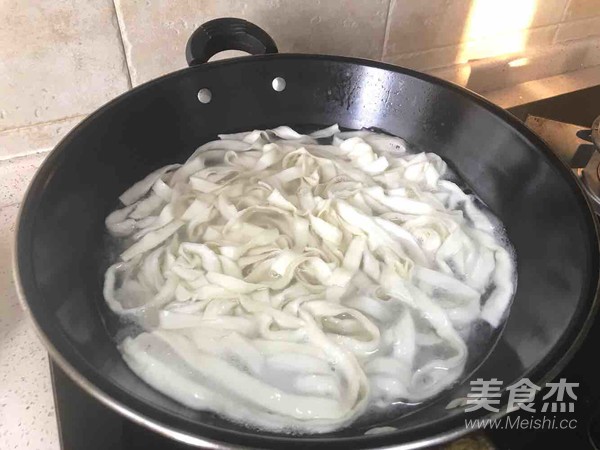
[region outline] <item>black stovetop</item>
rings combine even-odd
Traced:
[[[51,372],[61,445],[63,450],[176,450],[183,450],[191,447],[176,443],[129,421],[91,397],[69,379],[57,365],[51,362]],[[486,436],[499,449],[520,449],[563,448],[582,449],[593,448],[589,436],[600,447],[600,387],[596,373],[597,343],[600,343],[600,319],[596,319],[585,341],[568,366],[557,378],[565,378],[570,382],[579,382],[575,413],[569,413],[568,419],[576,418],[578,425],[575,430],[553,431],[518,430],[487,432]],[[525,120],[529,114],[588,127],[600,112],[600,86],[586,89],[509,109],[518,119]],[[561,418],[557,412],[557,422]],[[452,446],[451,448],[469,448]]]

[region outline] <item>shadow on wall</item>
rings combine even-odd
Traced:
[[[586,46],[573,49],[569,52],[559,53],[552,51],[541,51],[526,57],[511,56],[491,61],[474,61],[470,63],[470,75],[466,84],[468,88],[478,92],[484,92],[499,89],[532,80],[546,77],[579,69],[589,65],[583,63],[591,58],[593,50]]]
[[[528,81],[552,76],[600,64],[600,52],[586,41],[570,42],[568,49],[556,41],[558,34],[557,22],[562,20],[564,15],[563,8],[549,15],[547,7],[552,7],[551,3],[567,7],[559,2],[536,0],[510,0],[506,2],[491,2],[484,0],[474,0],[464,32],[463,41],[467,42],[457,60],[465,64],[457,69],[462,72],[456,81],[477,92],[484,92],[507,87]],[[498,33],[494,36],[487,38],[486,34]]]
[[[600,17],[594,21],[586,23],[570,22],[563,27],[563,23],[574,20],[569,14],[573,1],[561,0],[455,0],[449,1],[433,0],[426,6],[416,6],[414,2],[396,0],[392,5],[388,27],[388,41],[384,53],[384,59],[395,64],[428,72],[480,92],[485,92],[532,80],[546,77],[600,64],[600,51],[594,38],[584,39],[599,33],[592,30]],[[599,15],[593,11],[585,14]]]
[[[473,90],[481,92],[502,87],[537,77],[532,72],[529,58],[523,57],[530,44],[537,45],[531,34],[539,34],[539,30],[529,28],[545,21],[545,11],[538,7],[542,0],[508,0],[501,2],[492,2],[488,0],[473,0],[465,24],[461,40],[462,44],[456,51],[455,61],[462,66],[457,67],[458,77],[455,81]]]
[[[471,6],[461,40],[465,44],[460,49],[458,56],[458,62],[466,62],[477,59],[495,57],[510,54],[516,54],[526,49],[530,34],[527,30],[534,25],[536,12],[541,15],[541,9],[537,9],[539,0],[507,0],[500,2],[495,2],[487,0],[473,0]]]

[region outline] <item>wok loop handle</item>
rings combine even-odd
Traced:
[[[202,24],[189,38],[186,48],[186,57],[189,67],[207,62],[214,55],[225,50],[239,50],[255,55],[260,54],[277,53],[278,49],[272,38],[261,28],[245,20],[236,18],[218,18]]]

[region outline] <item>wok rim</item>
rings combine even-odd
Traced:
[[[247,62],[288,59],[293,60],[304,59],[329,61],[385,70],[410,76],[452,90],[487,110],[515,130],[525,141],[544,155],[547,161],[557,168],[576,195],[583,215],[587,218],[586,231],[590,239],[590,248],[596,248],[589,261],[589,279],[585,285],[589,291],[587,295],[581,295],[579,301],[587,297],[586,306],[574,322],[580,326],[568,336],[563,333],[550,352],[537,365],[529,367],[529,372],[537,375],[534,379],[535,383],[544,383],[555,377],[568,363],[584,341],[599,309],[600,277],[599,269],[600,247],[600,223],[577,178],[540,137],[509,112],[478,94],[454,83],[423,73],[391,64],[360,58],[330,55],[285,53],[238,57],[180,69],[144,83],[119,95],[91,113],[71,130],[49,153],[35,173],[24,194],[17,217],[13,249],[13,277],[20,304],[33,323],[36,333],[46,348],[52,359],[79,387],[106,406],[132,421],[162,435],[188,445],[215,449],[238,448],[255,448],[242,445],[234,444],[231,440],[207,438],[161,422],[156,413],[166,414],[160,408],[142,401],[153,414],[142,413],[102,389],[80,372],[56,347],[31,310],[26,297],[23,277],[20,268],[24,258],[20,242],[31,241],[33,231],[25,236],[23,221],[24,212],[32,209],[40,195],[33,195],[34,190],[43,191],[41,185],[47,178],[45,174],[68,146],[70,140],[105,111],[157,84],[191,71],[201,72],[208,68],[222,67]],[[349,437],[330,437],[315,435],[308,437],[262,435],[253,431],[241,432],[198,422],[204,427],[212,428],[216,431],[236,440],[246,437],[261,441],[266,445],[293,444],[315,445],[328,443],[342,447],[349,445],[372,448],[409,450],[442,444],[476,430],[453,426],[433,435],[423,432],[431,426],[417,426],[411,433],[425,436],[410,442],[393,443],[406,432],[400,429],[390,433]],[[472,419],[499,419],[507,414],[505,407],[497,413],[470,414]],[[127,400],[137,398],[113,382],[107,382]],[[167,412],[181,423],[189,420]],[[36,285],[33,278],[27,281],[32,285]],[[31,213],[33,220],[36,213]]]

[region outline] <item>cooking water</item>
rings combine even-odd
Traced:
[[[126,290],[127,283],[131,283],[133,279],[145,270],[139,260],[143,255],[134,257],[131,261],[137,261],[140,265],[135,267],[131,266],[119,273],[120,267],[130,263],[121,261],[119,255],[136,244],[136,239],[132,233],[128,234],[119,233],[115,236],[114,230],[108,229],[113,232],[107,234],[106,243],[105,268],[115,267],[116,265],[121,264],[116,270],[117,274],[114,278],[112,289],[109,296],[116,305],[106,298],[110,308],[106,307],[106,304],[100,305],[105,325],[109,334],[113,337],[115,343],[121,350],[124,354],[125,359],[132,369],[153,386],[164,393],[189,406],[214,412],[250,428],[257,428],[268,431],[292,433],[299,433],[326,432],[350,425],[357,427],[364,428],[366,432],[374,427],[383,426],[390,420],[414,412],[428,403],[448,394],[448,388],[468,380],[470,376],[482,363],[493,348],[500,334],[504,320],[508,312],[508,307],[514,292],[514,286],[516,286],[516,275],[514,253],[506,236],[505,231],[500,223],[478,197],[472,192],[464,181],[453,171],[444,166],[443,175],[443,180],[451,181],[454,185],[458,187],[461,193],[457,194],[450,189],[446,205],[450,204],[455,211],[460,211],[464,217],[466,223],[465,227],[469,227],[475,229],[478,227],[485,228],[486,223],[491,226],[488,231],[493,232],[491,236],[481,238],[483,242],[491,242],[490,246],[494,251],[503,252],[508,255],[509,263],[510,286],[498,286],[493,276],[493,270],[488,275],[489,279],[480,290],[480,296],[478,299],[476,316],[470,315],[468,319],[462,320],[458,317],[462,314],[468,314],[463,311],[459,311],[458,307],[454,309],[454,305],[448,305],[456,300],[448,297],[448,291],[453,289],[454,284],[449,279],[443,278],[440,282],[436,279],[430,280],[431,270],[423,269],[421,273],[417,271],[417,276],[421,278],[421,286],[423,286],[431,300],[444,305],[444,311],[449,315],[445,318],[453,323],[453,328],[460,340],[464,341],[466,350],[464,360],[453,366],[446,367],[448,383],[438,390],[431,390],[432,395],[422,395],[419,393],[420,383],[426,393],[429,384],[437,382],[435,377],[439,377],[439,371],[431,370],[427,371],[423,369],[424,373],[419,376],[419,369],[415,370],[412,379],[416,380],[415,384],[412,388],[413,394],[393,398],[393,396],[383,394],[379,395],[377,391],[386,392],[394,391],[394,383],[383,376],[376,367],[378,364],[382,365],[392,359],[394,355],[402,354],[403,350],[400,345],[399,350],[394,345],[388,344],[365,350],[359,347],[372,337],[366,329],[370,330],[369,326],[356,332],[360,327],[357,323],[356,315],[353,311],[361,311],[360,315],[366,315],[375,328],[381,331],[382,341],[389,333],[391,329],[398,328],[399,317],[403,317],[407,308],[406,303],[396,300],[392,291],[383,293],[379,292],[376,293],[376,286],[369,286],[363,289],[362,285],[359,283],[339,294],[339,289],[330,286],[328,290],[321,290],[332,296],[339,295],[336,301],[345,306],[346,310],[337,310],[327,314],[320,311],[314,312],[312,318],[308,317],[306,311],[301,311],[302,306],[297,306],[295,310],[299,313],[301,318],[307,316],[306,320],[315,322],[321,330],[316,334],[311,337],[293,341],[303,345],[306,342],[320,341],[321,337],[321,332],[323,336],[329,336],[333,335],[337,336],[334,345],[341,346],[346,348],[345,352],[351,351],[355,352],[355,361],[359,361],[363,368],[368,371],[367,377],[371,380],[366,384],[370,383],[370,390],[376,394],[369,397],[366,401],[364,405],[356,409],[357,413],[349,413],[338,419],[327,418],[327,421],[321,418],[329,414],[333,417],[337,417],[335,413],[324,412],[322,416],[314,418],[315,425],[305,425],[307,421],[301,418],[295,417],[288,419],[284,417],[283,419],[273,412],[268,410],[271,405],[247,405],[245,399],[240,402],[245,406],[238,408],[245,412],[241,414],[235,414],[232,406],[220,397],[207,397],[208,403],[195,405],[185,401],[182,397],[182,392],[160,384],[156,381],[157,377],[144,377],[144,373],[148,372],[148,364],[159,364],[153,359],[156,355],[158,346],[162,348],[162,359],[161,363],[171,367],[176,367],[175,371],[186,376],[195,377],[201,380],[203,384],[202,388],[219,390],[220,388],[215,381],[199,373],[198,367],[194,367],[190,360],[186,360],[185,353],[183,350],[173,351],[174,346],[179,338],[168,341],[160,342],[153,337],[139,342],[144,345],[135,347],[132,343],[136,343],[136,339],[145,334],[149,335],[148,331],[154,330],[163,326],[169,320],[171,320],[169,316],[174,314],[173,311],[183,311],[186,306],[190,308],[191,301],[189,299],[178,303],[175,307],[170,310],[166,310],[162,307],[141,308],[137,299],[135,305],[128,304],[126,299],[119,297],[119,292],[123,292],[130,295],[133,292],[148,292],[136,286],[135,289]],[[348,389],[348,383],[352,383],[352,380],[341,378],[338,385],[331,385],[331,377],[336,375],[324,373],[318,367],[314,352],[310,353],[306,347],[301,350],[306,353],[304,358],[300,353],[295,355],[296,362],[290,361],[285,358],[285,355],[274,350],[274,344],[262,341],[265,339],[256,339],[252,338],[253,334],[249,333],[247,338],[235,345],[241,345],[245,346],[248,342],[253,345],[250,347],[254,351],[258,348],[260,352],[264,352],[257,359],[264,362],[255,364],[262,364],[266,361],[273,361],[273,366],[268,370],[261,369],[260,367],[252,367],[252,362],[244,356],[237,354],[228,347],[223,351],[229,351],[228,355],[223,355],[223,360],[234,370],[241,374],[257,376],[260,374],[260,382],[268,386],[278,392],[295,392],[298,399],[303,398],[312,398],[319,394],[323,396],[327,399],[335,399],[340,396],[340,401],[343,405],[344,400],[342,395],[337,391]],[[420,344],[417,346],[418,350],[411,361],[411,367],[424,368],[431,366],[431,362],[451,361],[457,352],[455,338],[440,338],[440,335],[444,333],[432,320],[431,316],[437,314],[426,308],[415,308],[410,315],[410,326],[413,330],[414,337],[407,336],[406,339],[420,339]],[[319,137],[313,138],[314,145],[323,145],[323,149],[327,148],[327,151],[331,151],[332,144],[341,148],[340,143],[353,139],[358,139],[356,144],[369,143],[375,148],[379,145],[385,147],[385,139],[380,139],[380,137],[388,137],[391,139],[397,139],[384,134],[380,131],[371,129],[367,131],[361,133],[370,133],[362,136],[360,132],[338,132],[334,130],[331,134],[323,133],[327,137]],[[292,134],[288,136],[281,136],[277,132],[269,134],[263,132],[263,135],[257,138],[265,140],[259,145],[255,145],[256,148],[262,146],[262,154],[257,154],[254,162],[260,165],[260,161],[266,160],[270,150],[265,152],[264,148],[275,143],[283,147],[291,142],[298,145],[293,149],[286,149],[284,153],[287,152],[297,151],[297,147],[302,146],[296,142],[304,140],[304,144],[310,147],[308,152],[313,151],[317,156],[322,158],[325,154],[319,153],[322,150],[316,146],[311,150],[313,143],[311,143],[308,136],[300,138],[296,135]],[[371,166],[365,165],[364,161],[361,163],[356,162],[359,158],[352,159],[352,148],[348,151],[341,149],[346,152],[343,156],[348,160],[352,161],[353,167],[349,167],[352,165],[342,166],[351,179],[361,178],[353,171],[357,169],[369,172]],[[455,259],[449,258],[445,261],[448,273],[457,273],[456,279],[460,282],[467,282],[470,280],[467,273],[460,275],[462,269],[464,273],[465,267],[457,267],[463,263]],[[199,155],[206,154],[203,168],[218,167],[222,164],[223,159],[215,156],[213,149],[219,149],[218,144],[214,144],[211,148],[210,144],[207,149]],[[490,307],[486,309],[486,303],[502,288],[509,289],[510,298],[505,299],[505,304],[500,307]],[[397,155],[391,153],[386,155],[391,161],[395,156],[409,159],[418,154],[418,149],[410,148],[409,144],[405,144],[405,148],[400,150]],[[298,372],[298,367],[294,366],[303,363],[308,367],[315,366],[315,372],[310,375],[317,383],[311,383],[309,379]],[[253,137],[248,134],[241,134],[221,136],[223,141],[250,141]],[[338,366],[335,358],[330,357],[328,361],[329,370],[334,374],[351,369],[344,369],[344,365]],[[141,195],[137,202],[147,200],[153,195],[160,197],[160,188],[156,188],[154,183],[154,187]],[[224,154],[223,150],[229,155],[231,161],[237,160],[241,165],[240,158],[245,157],[245,153],[234,154],[235,150],[228,149],[226,145],[222,150],[218,150]],[[271,193],[277,189],[284,191],[281,180],[286,178],[281,176],[277,181],[273,181],[273,185],[269,186]],[[392,171],[390,169],[386,169],[378,172],[375,169],[370,175],[375,179],[384,180],[386,170]],[[369,199],[369,206],[366,206],[366,210],[373,209],[374,214],[378,204],[385,201],[383,197],[378,197],[380,203]],[[382,301],[386,303],[385,314],[380,314],[377,305],[368,306],[375,301]],[[385,217],[391,220],[396,219],[406,220],[406,215],[403,216],[383,213]],[[318,227],[323,227],[323,231],[329,229],[316,220],[311,223],[314,230]],[[173,236],[177,236],[178,241],[169,243],[170,246],[179,245],[179,241],[190,237],[179,236],[176,232]],[[222,244],[223,254],[228,252],[231,243],[224,238],[224,242],[228,245]],[[151,349],[148,355],[148,361],[138,357],[139,354]],[[278,199],[278,207],[284,208],[290,208],[288,204]],[[243,296],[254,296],[258,299],[262,294],[244,292]],[[302,199],[296,198],[292,203],[296,202],[297,210],[302,206],[307,206],[300,203]],[[362,303],[355,299],[370,296],[376,299],[366,300]],[[174,329],[180,329],[181,325],[169,325],[169,334]],[[365,243],[361,241],[352,248],[364,248]],[[316,283],[318,277],[311,274],[310,283]],[[225,207],[220,207],[218,214],[222,213],[229,214]],[[259,414],[253,419],[254,408],[259,409],[262,415]],[[217,408],[211,406],[211,400],[222,405]],[[394,190],[398,191],[400,187],[393,188],[388,185],[388,193]],[[208,339],[215,339],[212,331],[206,335]],[[210,353],[211,349],[202,348],[202,344],[198,342],[199,348]],[[391,233],[400,233],[396,229],[390,226],[389,229]],[[300,396],[302,389],[306,389],[307,397]],[[279,331],[285,331],[280,324],[274,327]],[[308,299],[313,294],[302,291],[302,295],[306,295]],[[345,195],[345,191],[341,189],[333,192],[339,192],[341,196]],[[372,162],[384,153],[380,153],[370,160]],[[364,255],[360,267],[365,267],[365,257]],[[385,270],[382,256],[382,260],[378,266]],[[350,254],[354,251],[348,247],[345,254]],[[199,191],[210,189],[210,187],[202,186]],[[154,208],[153,214],[160,212],[160,208]],[[231,397],[241,396],[243,399],[243,394],[235,393]],[[347,182],[347,177],[338,181],[342,183]],[[219,238],[215,235],[204,241]],[[105,280],[105,297],[107,297],[107,286]],[[327,239],[326,234],[321,234],[321,239]],[[487,317],[484,313],[479,314],[480,309],[487,312]],[[163,195],[164,200],[162,207],[168,203]],[[343,258],[344,262],[349,261],[351,257]],[[244,275],[250,274],[250,270],[245,270]],[[321,175],[327,171],[321,167]],[[165,177],[166,184],[170,183],[169,178]],[[237,206],[239,209],[242,201],[238,201]],[[182,276],[184,273],[181,269],[177,269]],[[452,195],[458,195],[455,199],[451,200]],[[136,218],[137,223],[144,218]],[[191,276],[190,272],[186,272],[185,276]],[[162,286],[157,286],[156,291],[160,290]],[[279,415],[285,416],[285,412],[280,412]],[[269,178],[265,176],[260,180],[266,180]],[[200,389],[200,387],[195,385],[193,389]],[[217,332],[220,340],[223,336]],[[246,163],[253,162],[249,158]],[[324,215],[331,223],[334,219],[329,219]],[[244,255],[236,255],[238,259]],[[177,176],[178,175],[171,175],[171,179]],[[131,210],[136,210],[131,207],[129,212],[131,215]],[[185,165],[191,164],[191,159]],[[182,169],[176,167],[173,171]],[[372,192],[377,193],[375,189],[371,189]],[[350,279],[347,283],[353,285]],[[364,232],[368,236],[369,230]],[[352,333],[359,333],[353,337]],[[224,392],[225,397],[230,394]],[[180,289],[179,296],[183,295]],[[222,308],[231,308],[227,305]],[[497,301],[495,297],[491,302]],[[381,354],[381,359],[376,357]],[[147,253],[153,251],[147,249]],[[364,280],[370,280],[366,276]],[[303,388],[303,382],[307,385]],[[306,161],[301,164],[307,165]],[[227,176],[221,179],[226,180]],[[328,342],[322,345],[329,345]],[[330,204],[329,208],[334,208]],[[497,277],[496,280],[503,279]],[[424,304],[426,304],[426,300],[423,300]],[[322,305],[318,307],[328,307]],[[197,341],[198,336],[194,337]],[[107,280],[109,279],[107,271]],[[189,291],[189,285],[186,286]],[[213,289],[214,293],[218,291]],[[361,401],[358,398],[356,402]],[[336,181],[333,177],[331,180]],[[141,239],[138,237],[137,242]],[[333,266],[332,262],[328,263]],[[413,277],[415,269],[413,269]],[[274,300],[270,300],[272,304]],[[308,335],[311,336],[309,331]],[[385,373],[384,369],[381,370]]]

